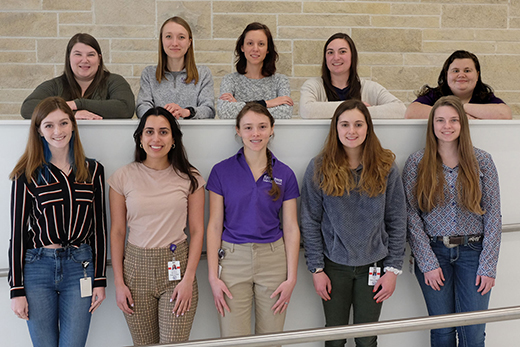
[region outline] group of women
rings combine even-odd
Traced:
[[[188,23],[180,17],[173,17],[166,20],[161,27],[158,47],[158,62],[156,66],[147,66],[142,72],[136,106],[130,86],[123,77],[108,71],[104,65],[100,47],[95,38],[88,34],[80,33],[73,36],[67,46],[64,71],[62,75],[39,85],[22,104],[21,115],[29,120],[38,102],[49,96],[59,96],[65,99],[74,112],[77,119],[97,119],[132,118],[135,113],[140,119],[150,107],[163,107],[173,114],[176,119],[199,119],[216,118],[213,79],[209,68],[195,63],[192,32]],[[424,86],[419,92],[418,97],[407,109],[401,101],[376,82],[360,79],[358,73],[358,53],[353,41],[346,33],[335,33],[324,44],[321,77],[308,79],[301,87],[299,115],[303,118],[330,118],[334,111],[341,102],[352,98],[362,100],[369,109],[372,118],[427,118],[432,105],[442,96],[454,95],[460,98],[470,119],[508,119],[512,117],[511,110],[503,101],[495,96],[490,86],[482,82],[480,64],[476,55],[466,51],[456,51],[446,60],[440,73],[437,87]],[[217,111],[221,119],[236,118],[246,102],[255,102],[267,107],[274,118],[292,118],[294,102],[291,97],[291,89],[288,77],[275,71],[278,56],[271,32],[267,26],[254,21],[246,27],[236,42],[235,61],[236,72],[224,76],[220,88],[220,96],[217,101]]]
[[[300,227],[297,215],[298,184],[294,172],[267,148],[274,133],[275,118],[290,118],[292,105],[287,77],[275,73],[277,55],[269,28],[257,22],[248,25],[236,43],[237,73],[225,76],[217,107],[226,118],[236,118],[235,131],[243,146],[235,155],[216,164],[206,181],[188,159],[177,119],[214,117],[212,81],[208,68],[195,66],[191,31],[186,21],[174,16],[163,23],[159,45],[159,65],[143,70],[137,108],[140,121],[135,133],[134,161],[119,169],[108,179],[111,217],[110,242],[117,305],[124,312],[135,346],[188,340],[198,301],[196,274],[204,239],[204,184],[209,192],[210,215],[207,230],[208,277],[219,316],[221,336],[250,335],[253,307],[255,314],[254,333],[281,332],[296,280],[301,234],[316,293],[322,298],[327,327],[348,324],[351,306],[355,323],[378,321],[383,301],[391,297],[402,269],[406,237],[415,257],[416,272],[430,315],[486,309],[496,273],[501,231],[500,203],[497,172],[490,155],[472,146],[467,118],[503,111],[503,105],[481,81],[477,57],[458,51],[439,78],[439,88],[428,88],[412,105],[423,112],[430,101],[425,148],[409,156],[401,178],[393,152],[382,147],[375,132],[371,116],[404,111],[403,104],[377,83],[358,79],[356,49],[348,34],[334,34],[325,45],[321,79],[308,80],[303,86],[301,107],[310,118],[324,110],[333,116],[323,150],[309,163],[302,182]],[[34,346],[85,346],[91,314],[105,298],[106,228],[104,171],[100,162],[86,158],[80,141],[76,119],[110,118],[112,108],[133,112],[133,98],[120,97],[130,90],[124,79],[105,70],[97,41],[82,42],[90,35],[77,34],[69,44],[65,74],[40,86],[24,103],[23,110],[33,108],[27,148],[12,172],[12,231],[9,253],[12,308],[17,316],[26,320]],[[484,346],[484,325],[431,330],[431,346],[477,346]],[[356,346],[377,346],[377,336],[356,339]],[[326,346],[343,346],[346,340],[327,341]]]

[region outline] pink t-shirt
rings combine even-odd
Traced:
[[[133,162],[117,170],[107,181],[111,188],[125,197],[127,212],[128,242],[142,248],[166,248],[172,243],[177,244],[184,241],[187,237],[184,231],[187,223],[187,217],[188,197],[190,193],[190,182],[187,176],[180,176],[171,166],[163,170],[150,169],[141,163]],[[197,189],[203,188],[205,181],[201,176],[196,175],[199,184]]]

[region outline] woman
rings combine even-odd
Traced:
[[[296,178],[292,170],[276,158],[267,147],[274,130],[274,119],[265,107],[256,103],[248,103],[236,117],[236,133],[242,140],[243,146],[237,154],[215,165],[208,179],[207,187],[210,195],[210,217],[207,232],[207,245],[209,280],[213,293],[215,305],[220,315],[221,336],[251,335],[251,311],[255,308],[255,334],[283,331],[286,311],[296,282],[300,235],[297,220],[297,210],[296,199],[299,195]],[[279,220],[282,209],[283,223]]]
[[[446,314],[488,309],[490,290],[494,286],[501,238],[501,218],[498,174],[490,155],[472,145],[466,112],[460,99],[454,96],[447,96],[439,99],[434,105],[429,115],[425,149],[412,154],[408,159],[403,172],[403,180],[407,198],[408,222],[408,238],[415,260],[415,274],[421,287],[430,315]],[[456,347],[456,330],[460,346],[484,347],[485,324],[431,330],[431,346]]]
[[[87,119],[91,120],[125,118],[132,118],[134,111],[134,95],[128,83],[122,76],[111,73],[105,68],[100,46],[94,37],[85,33],[78,33],[70,39],[66,50],[64,71],[62,75],[42,83],[26,98],[21,107],[21,114],[23,118],[29,119],[38,103],[49,96],[59,96],[65,99],[70,108],[74,111],[75,119]]]
[[[204,228],[204,192],[202,188],[205,182],[198,172],[188,161],[182,141],[182,133],[174,117],[166,109],[159,107],[148,110],[142,117],[134,134],[135,146],[135,161],[117,170],[108,180],[110,186],[111,234],[111,252],[117,304],[124,314],[135,345],[146,345],[184,341],[188,340],[198,301],[198,290],[195,275],[202,249]],[[188,220],[190,237],[189,246],[185,232]],[[128,240],[125,247],[127,226],[129,231]]]
[[[11,307],[18,317],[26,320],[34,346],[54,347],[65,346],[82,347],[86,342],[91,316],[105,298],[106,276],[106,222],[104,192],[104,170],[102,165],[95,160],[86,158],[79,137],[77,124],[72,111],[64,100],[58,97],[50,97],[43,100],[35,109],[31,122],[27,147],[10,175],[13,180],[11,202],[11,236],[9,254],[9,281],[11,288]]]
[[[287,76],[276,73],[276,63],[278,56],[270,30],[266,25],[254,21],[248,25],[237,40],[235,51],[236,60],[235,65],[237,72],[225,75],[221,83],[220,90],[221,96],[217,102],[217,106],[220,118],[236,118],[240,111],[247,102],[256,102],[267,108],[274,118],[292,118],[293,101],[290,96],[290,85]]]
[[[451,54],[445,62],[438,78],[438,87],[431,87],[426,85],[419,91],[418,98],[408,106],[405,116],[407,118],[418,118],[427,119],[434,104],[441,96],[453,95],[457,96],[463,104],[465,112],[470,119],[512,119],[511,109],[500,99],[495,96],[490,86],[482,82],[480,64],[477,56],[465,50],[458,50]]]
[[[213,80],[210,70],[205,66],[197,66],[195,62],[192,33],[190,26],[184,19],[175,16],[168,19],[163,23],[160,31],[158,59],[158,66],[149,66],[144,69],[141,76],[140,89],[137,100],[136,115],[141,118],[144,113],[152,107],[163,107],[174,115],[175,119],[202,119],[215,117]]]
[[[315,290],[322,299],[327,327],[349,324],[349,311],[353,305],[354,324],[378,321],[383,302],[393,294],[397,277],[402,271],[406,230],[406,213],[404,192],[398,168],[394,162],[395,156],[390,150],[382,148],[376,135],[368,109],[361,100],[349,100],[340,104],[333,115],[328,137],[320,154],[311,161],[304,176],[301,204],[301,227],[308,268],[312,274]],[[356,346],[377,346],[377,336],[356,338]],[[345,346],[346,339],[326,342],[326,346]]]
[[[350,36],[344,33],[336,33],[330,37],[324,45],[321,78],[311,78],[302,85],[300,92],[300,117],[305,118],[328,118],[343,101],[351,99],[358,99],[363,101],[368,108],[372,118],[403,118],[405,107],[403,103],[378,83],[367,80],[360,80],[357,72],[358,54],[354,43]]]

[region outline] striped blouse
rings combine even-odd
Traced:
[[[87,159],[87,166],[92,178],[92,183],[82,182],[76,182],[74,171],[68,175],[50,163],[49,170],[41,170],[38,177],[29,184],[24,174],[13,181],[11,196],[11,237],[9,251],[9,282],[11,289],[11,298],[25,295],[23,274],[24,260],[26,250],[60,243],[64,247],[78,247],[82,244],[87,243],[92,247],[95,271],[94,287],[106,287],[106,244],[107,240],[104,174],[104,167],[95,160]]]

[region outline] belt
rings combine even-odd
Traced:
[[[484,234],[478,234],[476,235],[472,235],[450,236],[430,236],[430,240],[434,241],[434,242],[442,240],[443,244],[448,248],[453,248],[457,246],[480,242],[483,240]]]

